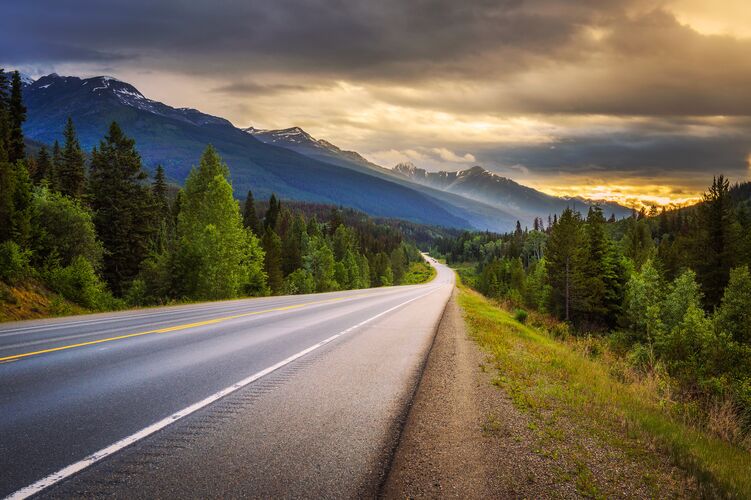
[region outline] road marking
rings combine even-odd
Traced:
[[[401,303],[369,318],[334,335],[236,383],[211,395],[206,398],[175,413],[155,423],[96,452],[79,461],[41,479],[34,483],[11,494],[7,499],[18,500],[27,498],[83,470],[97,462],[137,442],[179,420],[279,369],[333,341],[395,310],[435,292],[439,288],[435,288],[430,291]]]
[[[203,321],[169,327],[122,335],[101,339],[34,351],[2,357],[0,357],[0,363],[17,360],[23,358],[54,352],[88,346],[147,335],[165,333],[205,326],[240,318],[273,312],[282,311],[300,308],[308,306],[344,300],[348,297],[337,297],[337,298],[292,305],[222,317]]]

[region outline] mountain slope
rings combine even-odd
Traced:
[[[478,227],[493,228],[503,231],[513,229],[517,220],[521,220],[526,224],[531,224],[533,219],[531,215],[514,211],[500,205],[492,206],[481,200],[475,200],[471,198],[412,181],[390,169],[385,168],[369,161],[356,152],[343,150],[327,141],[315,138],[299,127],[276,130],[263,130],[250,127],[242,129],[264,143],[280,146],[317,159],[399,184],[427,195],[450,206],[469,212],[470,218]]]
[[[82,78],[53,75],[43,77],[24,87],[24,97],[29,113],[24,129],[30,139],[49,144],[61,138],[63,125],[68,116],[73,117],[83,149],[92,149],[103,136],[112,120],[116,120],[128,135],[134,137],[146,166],[152,168],[159,163],[164,165],[168,177],[179,182],[183,181],[207,144],[213,144],[231,168],[236,195],[242,198],[249,188],[259,197],[267,197],[273,192],[284,198],[335,204],[356,208],[370,214],[450,227],[502,230],[508,229],[508,217],[498,217],[502,213],[485,206],[488,214],[481,216],[461,206],[464,201],[452,204],[404,184],[302,155],[294,151],[262,142],[223,119],[186,108],[177,109],[146,98],[133,86],[109,77]]]
[[[585,214],[589,206],[599,204],[607,216],[613,213],[618,219],[631,214],[631,210],[616,203],[587,200],[580,198],[562,198],[549,195],[518,183],[510,179],[488,171],[479,166],[475,166],[469,169],[452,172],[428,172],[409,163],[405,163],[395,166],[394,171],[407,179],[417,183],[457,194],[520,214],[543,216],[554,213],[559,213],[568,206]]]

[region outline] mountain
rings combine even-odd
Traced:
[[[316,139],[308,133],[299,127],[276,130],[265,130],[248,127],[243,130],[262,142],[287,148],[310,157],[349,168],[356,166],[369,170],[388,172],[390,170],[368,161],[357,152],[343,150],[328,141],[321,139]]]
[[[468,169],[451,172],[429,172],[410,163],[404,163],[394,166],[394,172],[416,183],[453,193],[495,206],[501,207],[525,220],[530,216],[543,216],[561,212],[568,206],[586,215],[589,206],[600,204],[607,218],[612,212],[618,218],[629,216],[632,210],[612,202],[587,200],[582,198],[568,198],[551,196],[489,171],[479,166],[475,166]]]
[[[348,206],[376,216],[390,217],[449,227],[503,231],[513,227],[514,217],[498,208],[459,196],[425,188],[395,177],[391,172],[375,175],[373,168],[365,164],[355,168],[359,156],[320,142],[321,155],[305,155],[286,147],[281,147],[257,139],[254,135],[234,127],[228,120],[206,114],[192,108],[175,108],[147,98],[132,85],[107,76],[86,79],[50,74],[24,86],[24,98],[29,114],[23,130],[30,139],[48,144],[62,139],[62,130],[68,116],[73,118],[82,147],[89,150],[98,144],[113,120],[118,122],[126,133],[134,138],[146,167],[151,169],[162,163],[170,180],[182,183],[208,143],[214,145],[230,167],[236,196],[243,199],[248,189],[252,189],[257,198],[267,197],[273,192],[282,198]]]
[[[322,139],[317,139],[299,127],[294,127],[276,130],[265,130],[250,127],[242,129],[264,143],[283,147],[313,158],[387,180],[421,192],[450,206],[471,212],[470,218],[480,227],[492,228],[496,227],[505,230],[513,229],[517,220],[521,219],[525,224],[532,224],[533,216],[517,213],[502,206],[492,206],[480,201],[410,180],[392,170],[370,162],[357,152],[343,150],[330,142]]]

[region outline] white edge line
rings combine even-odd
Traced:
[[[275,364],[205,398],[157,422],[94,453],[11,494],[7,499],[18,500],[27,498],[83,470],[97,462],[135,443],[181,419],[240,389],[257,380],[294,361],[327,344],[338,338],[407,304],[435,292],[438,287],[428,292],[401,303],[342,331]]]

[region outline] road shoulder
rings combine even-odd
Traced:
[[[531,452],[534,442],[526,417],[515,409],[509,399],[491,383],[492,375],[485,367],[488,363],[487,357],[467,335],[454,290],[439,328],[382,492],[385,498],[465,498],[542,497],[557,481],[541,457]]]

